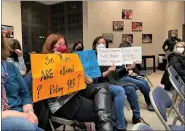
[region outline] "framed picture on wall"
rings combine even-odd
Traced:
[[[169,31],[168,32],[168,38],[171,38],[174,33],[174,36],[178,37],[178,30],[171,30]]]
[[[122,34],[122,42],[127,41],[130,43],[133,43],[133,34]]]
[[[122,21],[113,21],[113,31],[123,31],[124,29],[124,22]]]
[[[133,17],[133,10],[129,9],[122,9],[122,19],[132,19]]]
[[[142,43],[152,43],[152,34],[142,34]]]
[[[13,26],[6,25],[2,25],[1,27],[1,31],[2,31],[4,37],[7,38],[14,38],[14,31]]]
[[[142,22],[132,22],[132,31],[142,31],[143,30],[143,26]]]
[[[113,43],[113,33],[103,33],[102,36],[104,38],[109,42],[107,43]]]

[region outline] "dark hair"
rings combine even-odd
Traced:
[[[97,42],[101,39],[104,39],[106,43],[106,48],[109,48],[109,44],[107,40],[101,36],[97,37],[96,37],[93,42],[92,47],[93,50],[96,50],[96,46]]]
[[[9,58],[10,53],[9,55],[10,51],[10,50],[8,46],[5,42],[4,37],[2,31],[1,34],[1,58],[2,60],[6,60],[7,58],[8,56]]]
[[[11,57],[14,61],[18,62],[18,56],[16,52],[14,51],[17,49],[21,50],[21,46],[18,40],[16,39],[7,39],[7,42],[11,50],[10,51],[10,59]]]
[[[75,51],[76,46],[77,46],[80,42],[82,46],[82,50],[84,50],[84,46],[82,42],[80,41],[78,41],[74,43],[72,50]]]
[[[65,42],[65,44],[68,48],[67,43],[67,42],[64,37],[64,36],[58,33],[56,34],[52,33],[54,34],[51,34],[47,37],[45,42],[43,46],[43,53],[53,53],[53,49],[55,44],[59,41],[59,39],[63,38]]]

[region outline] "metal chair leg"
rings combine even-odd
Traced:
[[[173,125],[176,125],[178,116],[175,116],[174,118]]]
[[[49,120],[50,126],[52,130],[53,131],[55,131],[54,127],[50,119]]]
[[[128,108],[126,109],[130,111],[129,105],[126,99],[125,102],[125,106]]]
[[[63,125],[63,131],[65,131],[66,127],[66,125]]]
[[[147,76],[148,75],[145,76],[148,81],[153,88],[153,85]]]

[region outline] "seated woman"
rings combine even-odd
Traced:
[[[132,68],[133,67],[122,68],[121,70],[117,69],[116,68],[115,66],[111,66],[111,67],[101,67],[101,70],[102,74],[107,74],[107,75],[108,76],[104,77],[103,82],[109,82],[107,83],[118,85],[124,88],[129,102],[131,106],[132,112],[133,110],[133,114],[132,123],[135,124],[136,124],[140,122],[144,122],[140,115],[140,108],[138,103],[136,91],[137,87],[130,83],[122,81],[121,79],[124,75],[128,73],[128,71],[127,70]],[[97,50],[99,48],[107,48],[109,47],[108,43],[104,38],[100,36],[100,37],[95,38],[95,39],[92,46],[93,50]],[[109,74],[106,73],[112,68],[113,72]]]
[[[97,130],[102,131],[114,130],[113,129],[112,117],[111,115],[112,109],[112,105],[110,93],[108,87],[108,85],[103,83],[101,84],[88,84],[87,79],[85,79],[87,85],[86,89],[79,91],[76,92],[69,95],[62,96],[54,98],[48,99],[48,103],[51,113],[55,116],[60,117],[64,117],[68,119],[72,119],[84,122],[95,122],[96,124]],[[43,49],[43,53],[47,54],[48,53],[55,53],[60,55],[63,53],[67,53],[68,51],[67,43],[62,35],[58,34],[52,34],[47,37],[47,38],[44,44]]]
[[[6,41],[8,45],[9,45],[11,49],[9,58],[6,59],[8,60],[6,61],[11,62],[16,65],[16,66],[20,71],[21,75],[25,75],[27,69],[26,68],[26,64],[25,66],[24,60],[22,55],[21,46],[17,39],[7,39],[7,41]]]
[[[185,42],[177,42],[174,48],[174,51],[168,55],[169,66],[170,64],[177,72],[185,84]]]
[[[75,42],[72,49],[74,50],[72,51],[83,51],[84,47],[82,42],[80,41],[76,41],[78,42]]]
[[[1,36],[1,41],[2,39],[1,47],[2,51],[1,52],[1,61],[2,59],[1,66],[1,85],[2,113],[2,130],[5,131],[15,131],[27,130],[34,131],[38,130],[42,131],[42,129],[38,128],[38,121],[36,116],[34,113],[32,106],[32,101],[27,88],[24,83],[23,79],[19,71],[15,66],[13,63],[9,63],[5,61],[9,55],[9,51],[7,46],[4,42],[4,39],[2,34]]]
[[[125,92],[124,88],[123,88],[120,86],[109,84],[109,87],[110,93],[114,102],[114,106],[116,119],[116,127],[118,131],[121,130],[126,130],[127,123],[124,118],[124,106],[125,96]],[[89,84],[94,83],[100,83],[104,82],[102,80],[103,76],[106,77],[105,75],[107,74],[105,74],[102,74],[102,76],[98,78],[93,79],[87,76],[86,75],[86,80],[87,80]],[[82,43],[78,41],[74,44],[73,49],[75,51],[83,51],[83,47],[84,48]],[[107,73],[111,73],[113,71],[112,68],[110,68]]]
[[[138,68],[133,68],[135,69],[131,69],[129,70],[127,75],[123,76],[122,80],[125,81],[133,83],[136,85],[144,96],[145,101],[147,105],[149,111],[154,111],[154,110],[149,97],[150,87],[147,81],[144,79],[140,77],[138,77],[139,73],[138,75],[135,70]],[[125,47],[120,45],[121,48],[123,48]]]

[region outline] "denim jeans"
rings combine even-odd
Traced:
[[[109,87],[110,93],[112,97],[114,102],[114,106],[116,118],[116,125],[117,129],[126,129],[125,121],[124,116],[124,107],[125,95],[125,91],[123,87],[115,85],[111,85],[110,83]]]
[[[138,101],[137,96],[136,90],[134,86],[125,86],[124,89],[125,89],[125,93],[127,96],[127,98],[133,113],[133,118],[137,120],[139,120],[141,118],[140,113],[140,109]]]
[[[37,126],[39,125],[37,124],[33,124],[26,119],[22,117],[7,117],[9,118],[2,119],[2,123],[1,125],[2,127],[2,131],[45,131]]]
[[[124,76],[122,79],[122,80],[133,83],[136,85],[144,96],[146,104],[149,105],[151,104],[150,98],[149,97],[150,87],[148,83],[145,79],[139,78],[135,77],[137,78],[133,78],[129,76]]]

